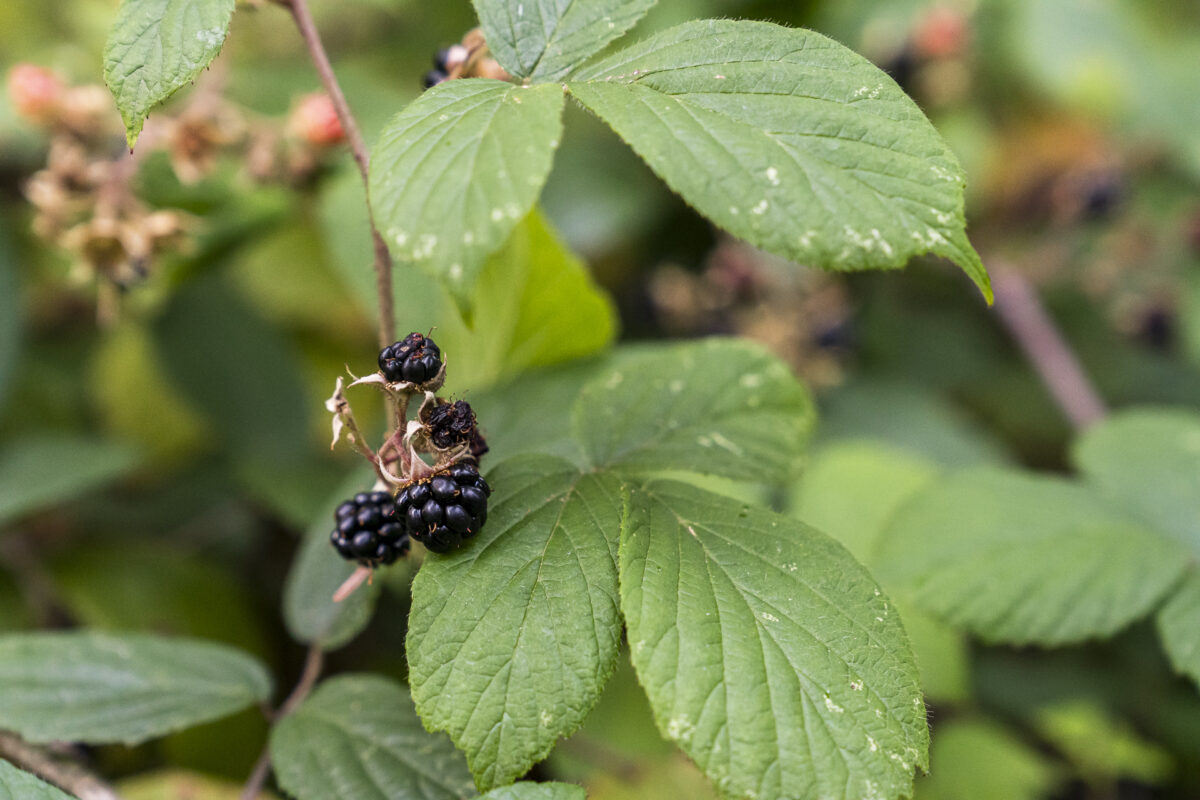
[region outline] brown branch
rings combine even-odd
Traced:
[[[27,771],[34,773],[80,800],[120,800],[120,796],[106,783],[76,763],[57,760],[43,750],[28,743],[15,734],[0,731],[0,757]]]
[[[294,688],[276,712],[269,715],[273,725],[293,712],[309,695],[319,679],[324,664],[324,652],[318,644],[311,644],[308,650],[301,674]],[[241,800],[255,800],[261,792],[271,769],[269,742],[264,747],[247,780],[240,796]]]
[[[363,137],[336,77],[308,6],[307,0],[275,0],[290,10],[315,66],[325,90],[332,101],[367,193],[367,207],[374,250],[374,261],[379,309],[379,340],[381,349],[395,341],[395,323],[392,290],[392,264],[388,248],[377,226],[369,195],[369,156]]]
[[[1042,304],[1036,290],[1020,272],[1009,265],[992,263],[989,267],[995,295],[995,307],[1000,319],[1030,362],[1057,405],[1075,430],[1080,431],[1103,419],[1108,413],[1107,407],[1073,351]]]

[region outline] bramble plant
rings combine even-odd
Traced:
[[[686,22],[629,45],[621,42],[655,0],[473,0],[480,27],[436,55],[422,94],[384,124],[369,155],[305,0],[271,0],[294,19],[324,86],[269,129],[264,182],[298,186],[321,173],[321,154],[344,143],[354,157],[367,202],[354,206],[373,249],[374,281],[364,262],[351,283],[378,306],[378,351],[341,351],[348,375],[329,373],[332,439],[366,459],[313,514],[282,589],[286,628],[308,651],[297,685],[268,717],[270,733],[241,795],[251,800],[269,783],[295,799],[581,800],[582,787],[530,779],[558,742],[579,730],[620,665],[623,643],[660,733],[697,765],[720,797],[765,800],[906,798],[931,757],[926,698],[936,677],[913,655],[934,640],[961,648],[960,630],[992,642],[1055,646],[1106,637],[1151,614],[1172,665],[1200,683],[1200,508],[1200,417],[1185,411],[1079,412],[1090,427],[1073,450],[1080,478],[1052,478],[997,465],[959,469],[863,443],[820,451],[785,514],[761,488],[794,486],[817,418],[812,397],[787,364],[751,341],[727,337],[612,349],[613,309],[537,208],[573,102],[614,131],[672,191],[713,224],[774,257],[835,272],[896,269],[925,254],[953,262],[991,304],[993,283],[965,232],[963,168],[923,112],[885,72],[841,44],[810,30],[728,19]],[[0,727],[21,737],[16,763],[84,795],[36,755],[44,743],[139,744],[268,703],[276,680],[259,655],[198,637],[85,630],[0,635]],[[155,107],[200,77],[224,45],[236,0],[122,0],[104,52],[104,72],[132,150],[175,146],[146,123]],[[323,675],[326,655],[352,642],[371,622],[384,583],[415,570],[401,616],[386,623],[402,635],[407,685],[378,673]],[[63,116],[65,86],[52,74],[26,67],[13,77],[17,110],[98,163],[108,163],[102,131],[73,128]],[[303,394],[276,373],[207,375],[202,355],[170,365],[235,418],[244,392],[259,392],[286,417]],[[286,485],[290,447],[252,421],[229,437],[248,454],[247,480],[280,505],[302,502]],[[159,324],[167,342],[183,342],[237,302],[216,282],[196,302],[172,305]],[[135,197],[117,161],[71,210],[84,218],[121,190],[108,216],[127,226],[154,216]],[[111,233],[117,266],[93,259],[97,279],[132,289],[162,242]],[[253,160],[253,138],[220,129],[228,107],[208,97],[190,140]],[[134,454],[68,449],[80,487],[128,470]],[[0,759],[0,797],[65,798],[67,794]],[[13,519],[45,501],[17,485],[0,516]],[[383,421],[350,408],[354,388],[383,395]],[[436,329],[397,336],[417,326],[407,311],[436,314]],[[233,322],[237,340],[271,336]],[[1014,279],[997,271],[997,294]]]

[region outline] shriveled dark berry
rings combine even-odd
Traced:
[[[422,384],[436,377],[442,368],[441,351],[433,340],[415,331],[403,339],[384,348],[379,354],[378,365],[387,380],[392,383],[404,381],[416,384]]]
[[[331,543],[342,557],[371,567],[390,564],[410,550],[410,541],[395,502],[387,492],[357,493],[353,499],[341,503],[334,512],[336,526],[330,536]]]
[[[426,411],[422,417],[422,422],[428,427],[430,439],[434,446],[441,449],[448,449],[458,445],[470,443],[472,455],[477,458],[487,451],[487,445],[479,433],[475,414],[467,402],[459,400],[452,403],[441,402]]]
[[[459,463],[419,483],[409,485],[397,495],[397,515],[404,525],[407,534],[434,553],[445,553],[457,548],[467,539],[477,534],[487,519],[487,498],[491,490],[474,465]]]

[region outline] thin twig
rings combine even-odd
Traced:
[[[379,340],[381,349],[395,341],[395,325],[392,290],[392,263],[386,243],[379,231],[369,197],[369,156],[363,137],[335,75],[306,0],[275,0],[290,10],[325,89],[333,104],[367,192],[367,207],[374,249],[374,261],[379,309]]]
[[[56,760],[43,750],[26,742],[15,734],[0,731],[0,756],[23,769],[36,774],[80,800],[121,800],[114,789],[77,763]]]
[[[1044,307],[1035,289],[1018,270],[1008,265],[992,263],[989,267],[995,294],[995,306],[1000,319],[1025,354],[1060,409],[1077,432],[1103,419],[1108,413],[1106,405],[1071,348]]]
[[[273,725],[293,712],[309,695],[319,679],[324,664],[324,652],[318,644],[311,644],[308,650],[301,674],[294,688],[275,713],[269,715]],[[271,769],[269,742],[264,748],[244,786],[240,796],[241,800],[255,800],[261,792]]]

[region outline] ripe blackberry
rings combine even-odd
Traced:
[[[436,377],[442,368],[441,351],[432,339],[414,331],[401,341],[396,342],[381,351],[378,358],[378,366],[388,381],[392,383],[404,381],[416,384],[422,384]]]
[[[406,533],[434,553],[445,553],[458,548],[464,541],[477,533],[487,520],[487,499],[492,491],[473,464],[459,463],[420,482],[410,484],[397,495],[395,503],[397,516],[403,522]]]
[[[360,493],[339,505],[334,514],[336,525],[330,536],[331,542],[339,554],[344,558],[356,561],[365,566],[389,565],[409,551],[410,541],[399,516],[395,502],[387,492],[376,491],[368,493]]]

